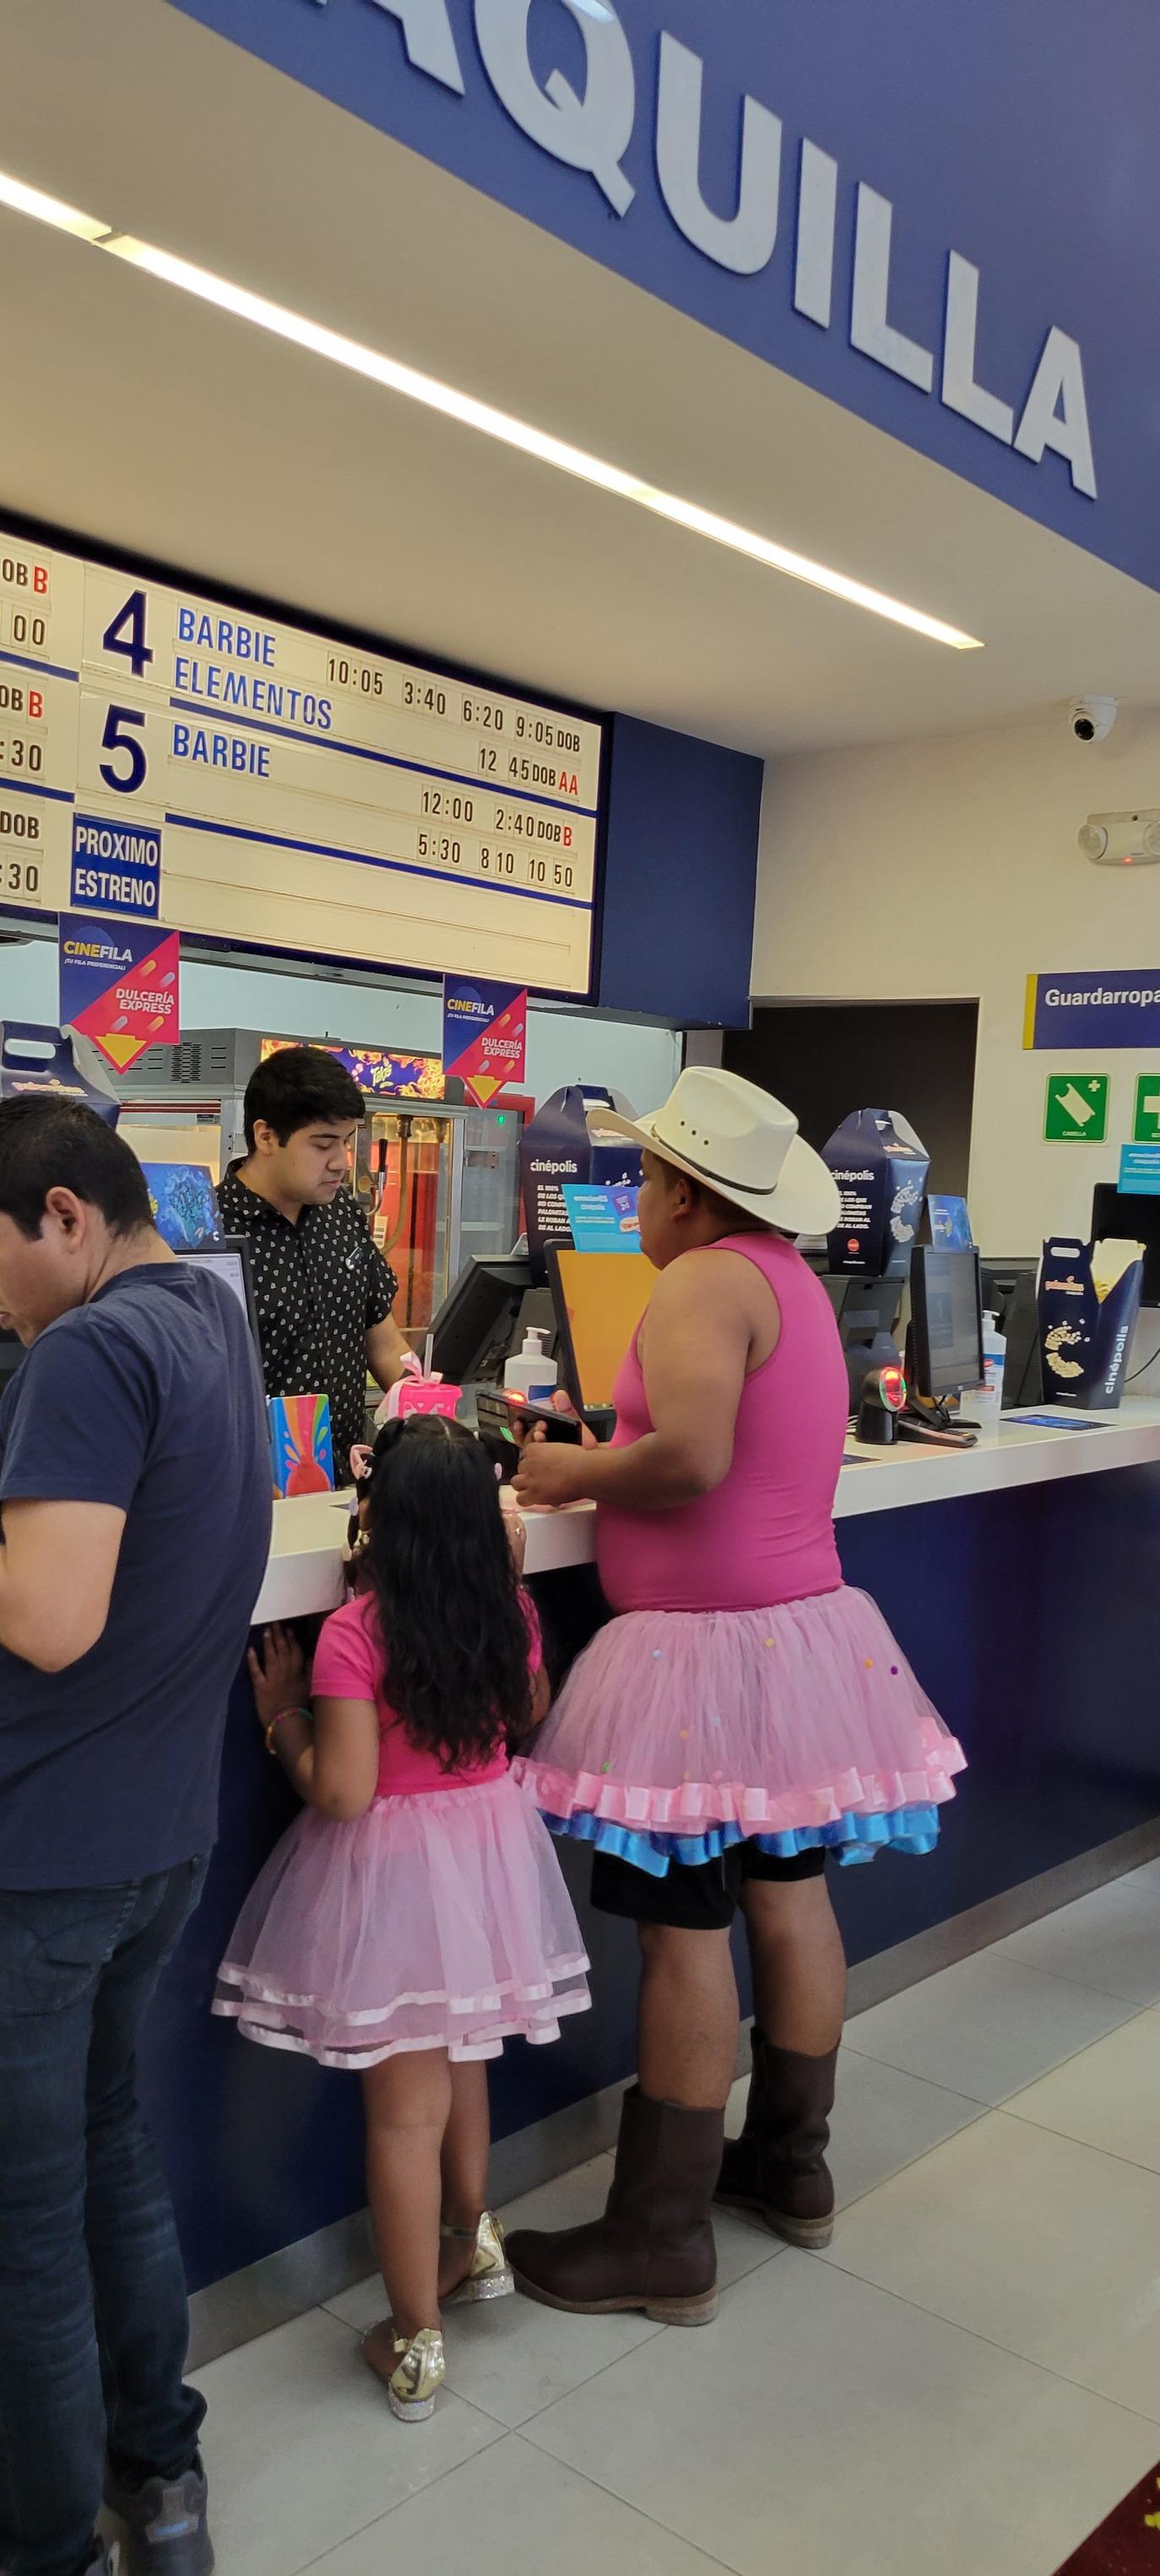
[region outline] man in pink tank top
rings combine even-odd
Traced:
[[[844,2005],[845,1960],[823,1875],[826,1857],[868,1859],[877,1847],[929,1851],[961,1754],[926,1700],[873,1603],[843,1587],[831,1518],[848,1414],[845,1365],[829,1301],[791,1239],[830,1232],[840,1213],[836,1184],[783,1105],[732,1074],[690,1068],[651,1120],[611,1122],[644,1147],[641,1246],[661,1274],[616,1386],[617,1434],[608,1448],[528,1447],[515,1490],[529,1506],[596,1500],[600,1573],[614,1616],[579,1659],[533,1751],[516,1768],[555,1830],[594,1844],[593,1904],[638,1924],[642,1958],[637,2085],[625,2096],[614,2185],[603,2220],[562,2234],[519,2232],[510,2248],[520,2287],[547,2304],[583,2313],[640,2308],[662,2322],[707,2323],[717,2308],[711,2200],[755,2208],[791,2244],[828,2244],[835,2200],[825,2158]],[[724,2108],[735,2070],[738,2008],[729,1933],[738,1905],[744,1913],[755,1985],[754,2075],[743,2136],[724,2148]]]

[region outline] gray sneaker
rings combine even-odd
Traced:
[[[179,2481],[166,2485],[158,2476],[135,2488],[121,2483],[111,2472],[106,2488],[106,2506],[124,2527],[124,2541],[120,2556],[121,2576],[210,2576],[216,2562],[208,2527],[208,2488],[200,2457]]]

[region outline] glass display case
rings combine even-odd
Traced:
[[[384,1049],[333,1046],[367,1096],[367,1114],[356,1136],[350,1183],[398,1280],[397,1321],[418,1349],[452,1284],[472,1255],[508,1252],[519,1233],[519,1144],[528,1102],[507,1103],[485,1110],[430,1095],[443,1089],[438,1058],[405,1056]],[[278,1042],[249,1031],[191,1031],[177,1047],[152,1047],[116,1085],[122,1102],[120,1130],[144,1160],[206,1162],[216,1177],[245,1151],[242,1102],[249,1075]]]
[[[399,1279],[395,1314],[402,1328],[418,1345],[471,1255],[509,1252],[519,1230],[519,1141],[523,1120],[519,1112],[428,1104],[387,1109],[376,1103],[370,1110],[356,1141],[352,1184],[367,1211],[375,1238]]]

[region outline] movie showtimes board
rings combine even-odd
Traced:
[[[438,972],[468,972],[579,995],[590,988],[603,735],[600,723],[559,711],[61,551],[0,534],[0,909],[91,912],[267,948]]]

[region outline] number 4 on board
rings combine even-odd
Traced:
[[[129,661],[134,677],[140,679],[155,656],[146,643],[146,594],[142,588],[133,592],[105,631],[102,641],[105,652],[124,656]]]

